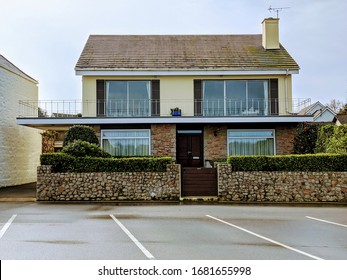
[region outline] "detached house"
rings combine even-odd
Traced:
[[[23,106],[21,115],[17,119],[17,123],[44,129],[65,130],[73,124],[92,125],[100,136],[100,143],[105,150],[116,156],[126,156],[169,155],[184,167],[203,167],[207,161],[232,155],[273,155],[288,154],[292,152],[292,139],[298,122],[312,121],[312,117],[295,114],[297,104],[309,105],[306,103],[292,98],[292,75],[299,73],[299,66],[279,42],[278,19],[269,18],[262,21],[263,33],[258,35],[91,35],[88,40],[75,67],[76,74],[83,77],[82,101],[71,101],[43,103],[37,104],[40,108],[41,115],[29,115],[31,103]]]

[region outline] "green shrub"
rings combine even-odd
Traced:
[[[74,142],[67,145],[63,147],[62,152],[72,156],[78,157],[82,157],[86,156],[95,157],[109,158],[113,156],[101,149],[98,145],[90,143],[85,141],[79,140],[75,140]]]
[[[41,155],[41,165],[52,165],[52,172],[75,172],[79,173],[90,172],[165,172],[167,164],[172,164],[172,157],[157,157],[135,158],[100,158],[85,156],[87,157],[76,157],[68,155],[64,153],[47,153]]]
[[[296,130],[296,134],[294,138],[294,150],[294,154],[313,154],[314,152],[317,139],[318,124],[306,123],[300,123],[297,128]]]
[[[333,135],[328,139],[326,147],[326,152],[331,153],[343,154],[347,154],[347,125],[343,125],[339,126],[335,126]]]
[[[347,171],[347,155],[327,154],[308,154],[304,155],[296,155],[274,156],[233,156],[228,158],[228,163],[231,164],[234,171],[310,171],[314,172],[327,171]]]
[[[213,158],[213,160],[212,161],[216,163],[216,162],[225,163],[226,163],[228,158],[226,157],[224,158]]]
[[[94,144],[99,144],[99,141],[94,131],[91,127],[87,126],[79,125],[73,125],[67,132],[64,138],[63,145],[64,146],[74,142],[76,140],[80,140],[88,142]]]
[[[334,125],[325,125],[320,127],[319,126],[318,132],[315,150],[315,153],[325,153],[327,148],[327,145],[331,136],[334,134]]]

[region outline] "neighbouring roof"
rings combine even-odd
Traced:
[[[78,61],[75,70],[243,70],[299,70],[299,66],[281,44],[280,50],[265,50],[262,45],[262,35],[90,35]]]
[[[298,112],[298,115],[313,115],[313,119],[316,120],[319,118],[325,116],[323,117],[327,118],[327,114],[329,114],[329,112],[332,119],[336,114],[329,106],[325,106],[320,102],[318,101],[304,108]]]
[[[316,102],[302,109],[298,112],[298,115],[307,115],[313,108],[317,106],[318,107],[316,111],[320,109],[324,108],[324,104],[323,106],[319,101]],[[314,113],[313,111],[312,114]]]
[[[37,84],[38,82],[38,81],[34,79],[21,70],[4,57],[5,56],[0,55],[0,67],[5,69],[26,79],[28,79],[33,82]]]
[[[337,123],[336,122],[337,119],[341,124],[347,124],[347,114],[337,114],[334,118],[333,122]]]

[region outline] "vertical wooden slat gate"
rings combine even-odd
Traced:
[[[218,195],[217,176],[217,168],[204,168],[182,167],[182,186],[181,195],[184,197],[192,197],[205,196],[212,197]]]

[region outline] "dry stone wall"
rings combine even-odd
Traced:
[[[51,173],[51,166],[39,166],[37,174],[37,200],[42,201],[128,201],[165,200],[178,200],[180,196],[180,166],[175,164],[167,166],[167,172],[115,172],[93,173]]]
[[[94,173],[51,173],[51,166],[39,166],[37,174],[37,201],[148,201],[159,200],[176,201],[180,199],[181,180],[180,165],[172,164],[167,166],[167,172],[116,172]],[[232,167],[227,164],[218,164],[218,191],[219,201],[250,202],[347,202],[347,172],[262,172],[258,171],[250,172],[232,171]]]
[[[218,164],[218,171],[219,199],[222,201],[236,201],[259,202],[347,202],[347,172],[266,172],[262,171],[246,172],[232,171],[232,166],[225,164]]]

